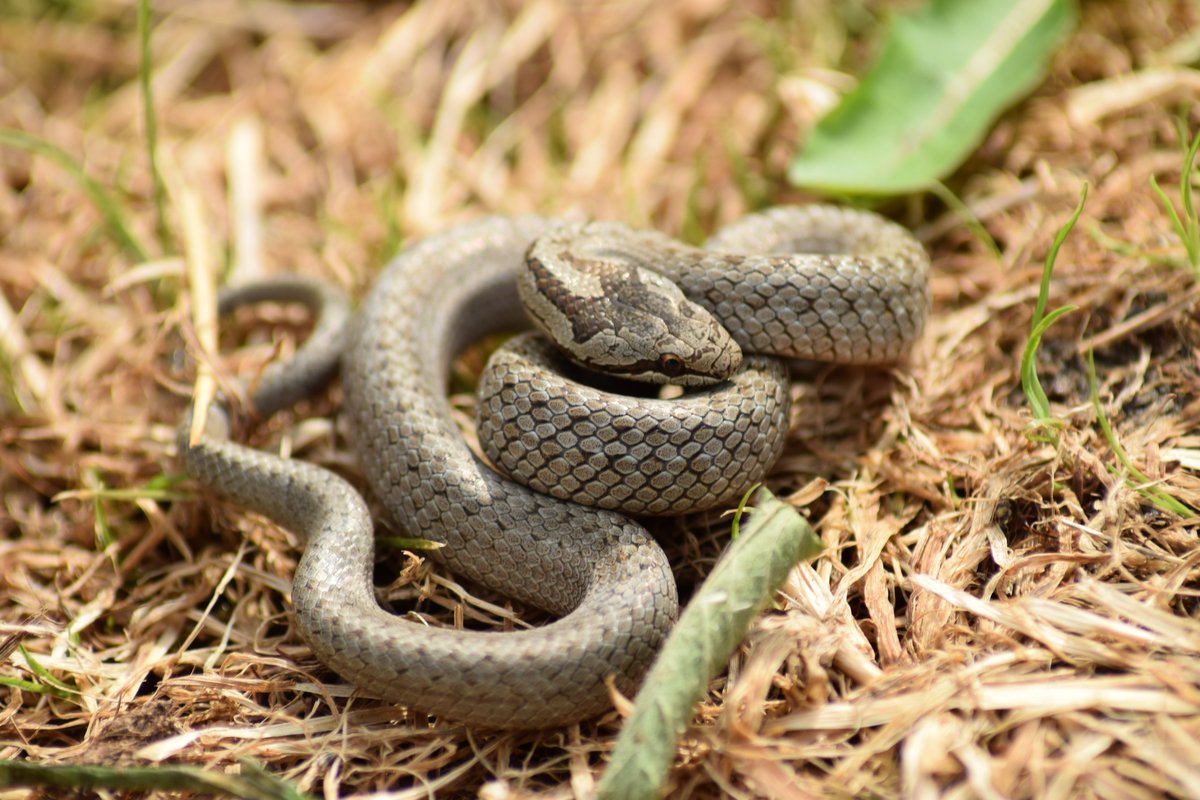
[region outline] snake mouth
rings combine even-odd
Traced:
[[[672,384],[687,387],[700,387],[716,385],[728,379],[740,364],[740,349],[737,362],[728,374],[715,374],[710,371],[692,368],[685,365],[675,374],[668,375],[663,370],[660,359],[645,359],[623,365],[597,365],[586,362],[582,365],[591,371],[608,374],[615,377],[646,384]]]

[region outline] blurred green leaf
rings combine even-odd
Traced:
[[[1000,113],[1041,82],[1048,60],[1075,22],[1076,10],[1073,0],[931,0],[921,11],[895,17],[877,62],[855,90],[815,127],[807,143],[789,167],[789,180],[799,187],[830,193],[856,195],[891,195],[923,190],[954,170],[976,147]]]

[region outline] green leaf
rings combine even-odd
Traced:
[[[1040,83],[1051,55],[1075,22],[1076,10],[1073,0],[932,0],[921,11],[896,16],[877,62],[855,90],[815,127],[806,145],[790,166],[789,180],[797,186],[835,194],[888,195],[923,190],[954,170],[976,147],[1000,113]]]

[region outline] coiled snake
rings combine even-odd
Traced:
[[[534,217],[486,219],[425,239],[394,258],[347,326],[345,301],[322,285],[287,279],[226,294],[221,309],[265,299],[302,301],[319,312],[315,333],[290,363],[273,365],[261,378],[252,403],[264,417],[318,388],[340,367],[351,428],[369,486],[404,531],[445,544],[434,556],[455,573],[561,618],[543,627],[509,633],[452,630],[403,621],[378,606],[372,587],[373,529],[365,501],[347,482],[321,468],[229,442],[224,409],[212,408],[204,436],[191,447],[183,424],[178,445],[184,467],[196,480],[307,539],[291,593],[298,627],[322,662],[370,693],[427,712],[486,727],[542,728],[578,721],[607,708],[606,675],[623,691],[633,690],[677,614],[675,584],[663,551],[640,525],[606,507],[658,514],[729,502],[768,469],[783,445],[787,409],[786,368],[779,359],[740,355],[740,351],[856,363],[894,361],[919,337],[927,310],[927,256],[907,231],[868,212],[811,206],[774,208],[727,226],[700,251],[656,234],[603,224],[573,225]],[[455,424],[445,395],[450,359],[482,334],[526,325],[517,283],[533,302],[529,317],[575,346],[589,365],[615,359],[625,377],[665,376],[691,385],[716,384],[673,402],[612,395],[569,380],[564,387],[547,371],[560,357],[527,337],[497,355],[481,387],[495,393],[480,403],[481,439],[490,460],[554,498],[500,476],[471,453]],[[720,332],[661,277],[631,272],[633,264],[645,261],[722,321]],[[622,333],[649,334],[657,351],[626,344]],[[602,322],[603,306],[632,312],[632,321]],[[662,322],[658,311],[682,325],[682,333]]]

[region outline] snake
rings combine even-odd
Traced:
[[[612,708],[612,692],[633,693],[678,615],[677,593],[669,561],[638,518],[727,503],[765,473],[780,453],[788,430],[788,358],[877,365],[903,358],[921,334],[928,309],[928,255],[907,229],[871,212],[823,205],[775,207],[729,223],[698,249],[658,233],[605,222],[580,223],[535,216],[488,216],[421,239],[392,258],[355,312],[337,291],[312,279],[281,278],[224,291],[219,311],[265,300],[303,303],[315,313],[314,331],[289,361],[273,363],[260,376],[249,401],[263,418],[311,394],[340,370],[348,428],[369,490],[399,529],[441,545],[429,555],[459,577],[555,617],[545,625],[509,631],[463,629],[403,618],[380,606],[373,583],[374,525],[364,493],[328,469],[246,446],[230,439],[230,413],[223,401],[210,407],[202,435],[190,437],[190,411],[179,426],[178,451],[185,470],[202,486],[275,522],[306,540],[290,589],[295,624],[320,661],[364,692],[424,714],[488,729],[546,729],[585,720]],[[486,334],[528,328],[531,324],[554,339],[524,333],[496,352],[480,382],[479,435],[484,457],[474,454],[460,430],[447,396],[452,359]],[[684,384],[683,396],[667,400],[628,381],[646,379]]]

